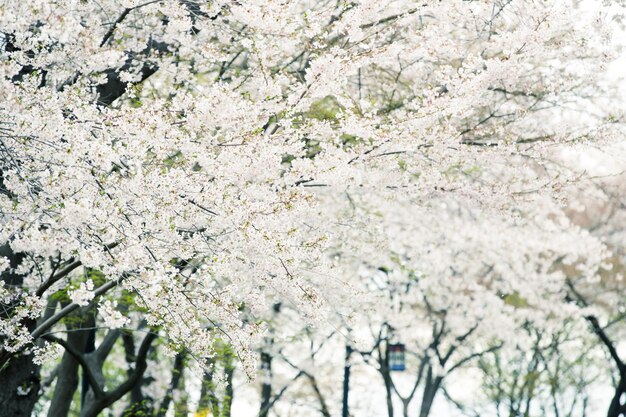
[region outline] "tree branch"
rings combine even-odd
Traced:
[[[56,314],[45,321],[34,330],[31,334],[32,339],[34,340],[40,337],[49,329],[60,320],[67,315],[81,306],[77,304],[73,303],[68,305]],[[94,299],[105,293],[110,289],[118,285],[125,277],[125,275],[118,280],[109,281],[97,288],[94,294]]]
[[[52,335],[43,335],[42,339],[59,344],[60,345],[79,362],[85,373],[86,378],[89,384],[95,395],[96,399],[102,398],[105,394],[102,388],[100,387],[92,370],[82,353],[77,350],[72,346],[62,339],[56,337]]]

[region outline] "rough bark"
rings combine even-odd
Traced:
[[[146,335],[143,340],[136,355],[135,367],[128,379],[112,391],[103,392],[103,377],[101,367],[102,363],[97,357],[92,354],[86,358],[91,370],[96,376],[95,385],[102,381],[96,390],[101,392],[94,392],[93,387],[90,390],[85,400],[85,406],[81,411],[80,417],[97,417],[99,413],[117,401],[132,390],[141,380],[147,367],[147,355],[151,347],[153,341],[156,339],[157,335],[151,332]]]
[[[39,398],[40,380],[40,367],[34,364],[32,354],[22,354],[24,355],[13,356],[1,371],[0,378],[0,417],[27,417],[31,416],[34,406]]]
[[[78,387],[79,379],[79,363],[73,355],[69,352],[65,351],[58,369],[57,381],[48,413],[48,417],[66,417],[70,409],[73,400],[74,394]],[[68,326],[67,343],[80,352],[85,352],[90,333],[93,329],[85,330],[81,329],[81,326]],[[87,328],[93,327],[94,322],[93,316],[86,321],[82,327]]]

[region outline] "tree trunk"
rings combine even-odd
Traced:
[[[419,417],[428,417],[430,413],[435,397],[441,385],[443,378],[438,376],[433,378],[432,368],[428,367],[427,377],[422,400]]]
[[[342,410],[342,417],[349,417],[349,383],[351,366],[350,365],[350,358],[352,353],[352,349],[350,345],[346,343],[345,356],[344,372],[343,383]]]
[[[157,337],[156,332],[149,332],[144,338],[135,356],[135,366],[132,372],[128,378],[116,388],[110,391],[103,392],[104,382],[104,377],[102,373],[102,368],[103,362],[94,357],[86,358],[91,363],[92,371],[95,375],[96,382],[100,385],[100,394],[94,393],[94,389],[90,389],[85,398],[85,405],[81,410],[80,417],[97,417],[104,410],[127,394],[132,391],[133,387],[140,385],[147,366],[147,356],[153,342]]]
[[[198,406],[198,410],[207,411],[210,415],[215,416],[219,411],[219,401],[216,395],[215,390],[215,385],[213,381],[213,372],[212,370],[208,372],[205,372],[202,383],[199,403]],[[215,363],[213,361],[213,366]]]
[[[308,377],[312,387],[320,405],[320,412],[323,417],[331,417],[330,413],[327,406],[326,402],[322,394],[316,379],[314,376],[308,373],[304,373]]]
[[[151,405],[148,404],[149,400],[144,397],[141,387],[142,387],[141,381],[131,388],[129,403],[122,415],[123,417],[144,416],[150,415],[152,412]],[[124,349],[126,362],[128,367],[127,374],[129,378],[132,376],[135,360],[136,362],[135,349],[135,344],[133,335],[125,331],[122,335],[122,341]]]
[[[233,379],[234,373],[234,365],[229,361],[233,360],[228,356],[225,360],[227,361],[225,370],[226,374],[226,380],[225,397],[223,402],[222,411],[222,417],[230,417],[231,415],[232,404],[234,395]]]
[[[626,397],[626,373],[620,376],[620,380],[617,386],[613,397],[608,410],[607,417],[626,417],[626,402],[622,404],[621,401],[623,396]]]
[[[262,383],[261,398],[261,405],[259,413],[259,417],[267,417],[269,413],[271,397],[272,396],[271,373],[271,367],[272,357],[268,353],[262,352],[261,355],[261,368],[267,373],[263,376],[266,378]]]
[[[389,355],[388,348],[385,348],[385,350],[383,358],[378,358],[383,360],[380,361],[380,371],[383,377],[385,387],[387,408],[388,417],[394,417],[394,412],[392,394],[393,396],[392,387],[392,383],[390,371],[389,366]]]
[[[65,351],[60,364],[56,384],[48,413],[48,417],[66,417],[70,409],[76,389],[78,388],[79,376],[79,363],[69,352]],[[80,352],[84,352],[87,347],[87,343],[91,330],[82,330],[68,327],[67,340],[68,344]],[[93,323],[92,319],[85,327],[92,327]]]
[[[175,358],[172,370],[172,375],[168,389],[164,398],[159,407],[157,411],[157,417],[165,417],[166,414],[173,399],[174,391],[178,389],[181,379],[184,367],[185,353],[178,353]]]
[[[32,413],[34,406],[39,398],[40,380],[40,367],[33,363],[33,354],[13,356],[0,372],[0,417],[30,417]]]
[[[408,417],[409,415],[409,409],[410,399],[403,399],[402,403],[403,405],[403,417]]]
[[[93,323],[92,327],[88,332],[84,346],[84,349],[81,350],[81,352],[88,353],[92,353],[95,349],[95,340],[96,336],[95,321],[95,316],[93,319]],[[83,369],[82,381],[81,394],[81,409],[85,401],[85,397],[89,389],[89,385],[87,381],[86,375]]]

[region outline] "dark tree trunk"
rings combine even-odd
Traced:
[[[148,399],[144,397],[141,387],[142,383],[138,383],[131,389],[129,403],[121,416],[125,417],[146,416],[152,413],[151,407],[148,403]],[[125,332],[122,336],[122,340],[124,348],[125,357],[128,367],[127,373],[129,378],[132,376],[134,365],[136,359],[135,352],[135,342],[132,334]]]
[[[178,389],[181,379],[184,368],[184,361],[185,357],[184,353],[178,353],[175,358],[172,371],[172,375],[168,389],[164,398],[160,405],[156,415],[158,417],[164,417],[166,414],[173,399],[174,391]]]
[[[314,376],[308,373],[304,374],[309,378],[311,385],[318,400],[320,404],[320,412],[323,417],[331,417],[330,413],[327,406],[326,402],[322,394],[316,379]]]
[[[608,412],[606,417],[626,417],[626,373],[621,375],[618,385],[616,386],[614,395],[610,404]],[[625,398],[625,402],[622,404],[622,398]]]
[[[388,417],[394,417],[394,412],[393,401],[392,394],[393,396],[392,387],[392,383],[389,365],[389,355],[388,348],[385,348],[384,355],[380,364],[381,369],[380,370],[381,374],[382,374],[385,386]]]
[[[40,382],[40,367],[34,364],[32,354],[28,355],[20,355],[12,357],[0,373],[0,417],[30,417],[36,403],[39,398]]]
[[[120,399],[138,385],[140,385],[147,366],[147,356],[153,341],[157,338],[157,334],[153,332],[149,332],[144,338],[135,356],[135,367],[127,380],[111,391],[101,391],[104,384],[104,378],[102,374],[102,362],[98,362],[92,361],[92,372],[97,375],[96,380],[101,380],[100,393],[94,393],[93,389],[90,389],[85,400],[85,405],[81,411],[80,417],[97,417],[104,410]]]
[[[226,383],[225,396],[223,405],[222,410],[222,417],[231,417],[231,411],[234,394],[233,380],[234,370],[234,366],[229,362],[226,367]],[[231,360],[230,356],[227,360]]]
[[[211,416],[217,416],[219,412],[219,401],[215,393],[215,388],[213,380],[213,371],[205,373],[202,383],[201,390],[199,405],[198,410],[210,410]]]
[[[343,384],[342,407],[342,417],[349,417],[349,383],[351,367],[350,364],[350,358],[352,353],[352,349],[350,345],[346,343],[344,369]]]
[[[273,404],[272,399],[272,357],[270,353],[262,351],[261,354],[261,369],[265,371],[264,380],[262,383],[261,394],[261,405],[258,417],[268,417],[269,411]],[[281,303],[275,303],[273,306],[273,316],[276,316],[281,311]],[[271,347],[274,341],[272,337],[268,337],[266,340],[267,345]],[[273,328],[269,330],[273,333]]]
[[[435,397],[441,385],[443,378],[438,376],[433,378],[432,368],[428,367],[427,376],[421,405],[419,417],[428,417],[430,413]]]
[[[57,381],[48,413],[48,417],[66,417],[70,409],[74,394],[78,387],[79,377],[79,363],[73,355],[66,351],[63,356],[58,370]],[[86,330],[82,330],[68,326],[67,343],[78,351],[83,352],[87,349],[88,341],[92,329]],[[93,317],[86,322],[84,327],[93,327],[94,323]],[[82,383],[85,385],[86,381]]]
[[[223,355],[215,359],[214,366],[219,362],[223,363],[226,380],[225,392],[222,399],[217,396],[215,384],[213,380],[213,371],[205,373],[202,383],[201,392],[198,410],[208,410],[211,416],[216,417],[230,417],[233,399],[234,395],[233,378],[235,367],[234,368],[232,353],[226,351]]]
[[[95,341],[96,335],[95,322],[94,318],[92,328],[88,332],[84,346],[85,347],[81,351],[85,353],[92,353],[95,349]],[[81,409],[85,401],[85,397],[89,389],[89,385],[86,377],[84,369],[83,374],[81,392]]]
[[[403,417],[408,417],[409,415],[409,409],[410,399],[404,399],[402,400],[403,410]]]
[[[265,352],[261,352],[261,368],[266,372],[265,379],[262,384],[261,395],[261,407],[259,413],[259,417],[267,417],[269,413],[271,398],[272,394],[271,375],[271,365],[272,359],[271,355]]]

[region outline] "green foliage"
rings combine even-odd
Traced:
[[[387,105],[380,109],[378,113],[381,114],[386,114],[403,107],[404,105],[404,101],[402,100],[396,100],[389,102]]]
[[[319,143],[319,141],[307,139],[306,141],[305,139],[305,150],[306,148],[305,157],[311,159],[312,159],[322,151],[321,147]]]
[[[178,151],[163,160],[163,164],[166,169],[170,169],[179,166],[185,162],[186,160],[184,156],[181,151]]]
[[[291,162],[297,158],[294,155],[290,154],[284,154],[281,160],[281,164],[284,164],[291,165]]]
[[[522,297],[516,290],[514,293],[508,294],[502,296],[503,299],[505,304],[512,306],[516,308],[524,308],[529,306],[527,300]]]
[[[57,301],[62,304],[68,304],[72,301],[71,300],[68,294],[68,287],[63,287],[63,288],[54,293],[50,296],[50,300]]]
[[[308,111],[303,114],[304,118],[308,118],[312,119],[330,121],[337,121],[337,115],[344,109],[339,104],[335,98],[331,96],[328,96],[311,104]]]
[[[459,177],[464,175],[467,176],[472,176],[477,174],[481,172],[482,168],[480,166],[474,165],[467,167],[462,163],[458,163],[450,166],[444,171],[442,172],[444,176],[452,180],[458,179]]]
[[[343,145],[344,149],[348,149],[365,142],[363,139],[357,136],[346,134],[341,134],[339,137],[340,140],[342,145]]]

